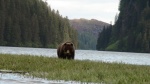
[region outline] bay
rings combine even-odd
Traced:
[[[96,61],[109,62],[113,63],[112,62],[124,63],[128,64],[145,65],[150,65],[150,54],[148,53],[138,53],[122,52],[116,52],[104,51],[88,50],[76,50],[75,53],[75,60],[87,60]],[[35,48],[19,47],[12,47],[0,46],[0,53],[7,54],[18,54],[18,55],[22,54],[27,55],[40,56],[53,57],[57,57],[57,49],[43,48]]]

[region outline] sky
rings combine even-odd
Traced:
[[[68,16],[68,19],[77,19],[84,18],[89,20],[92,19],[96,19],[104,22],[111,23],[112,21],[112,25],[113,24],[115,16],[119,13],[118,9],[119,5],[119,1],[121,0],[46,0],[48,4],[49,4],[51,8],[59,11],[60,12],[58,13],[64,17]]]

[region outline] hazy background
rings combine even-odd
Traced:
[[[114,22],[115,15],[118,13],[119,0],[46,0],[49,5],[50,5],[52,9],[59,10],[59,12],[63,17],[68,16],[69,19],[77,19],[81,18],[90,19],[95,19],[109,23],[112,22]]]

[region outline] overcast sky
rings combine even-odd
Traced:
[[[64,16],[62,17],[68,16],[69,19],[78,19],[82,18],[89,19],[95,19],[109,23],[112,21],[113,23],[114,21],[115,16],[118,12],[119,1],[121,0],[47,0],[48,4],[50,4],[51,8],[57,10],[59,10],[60,15]]]

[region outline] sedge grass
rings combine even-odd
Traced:
[[[62,59],[45,57],[41,56],[37,56],[21,55],[14,55],[4,54],[0,54],[0,69],[3,69],[17,71],[22,71],[27,72],[32,76],[43,78],[46,78],[50,80],[68,80],[86,82],[102,83],[111,84],[150,84],[150,66],[142,65],[133,65],[127,64],[111,63],[97,62],[85,60],[86,61],[74,60],[66,60]]]

